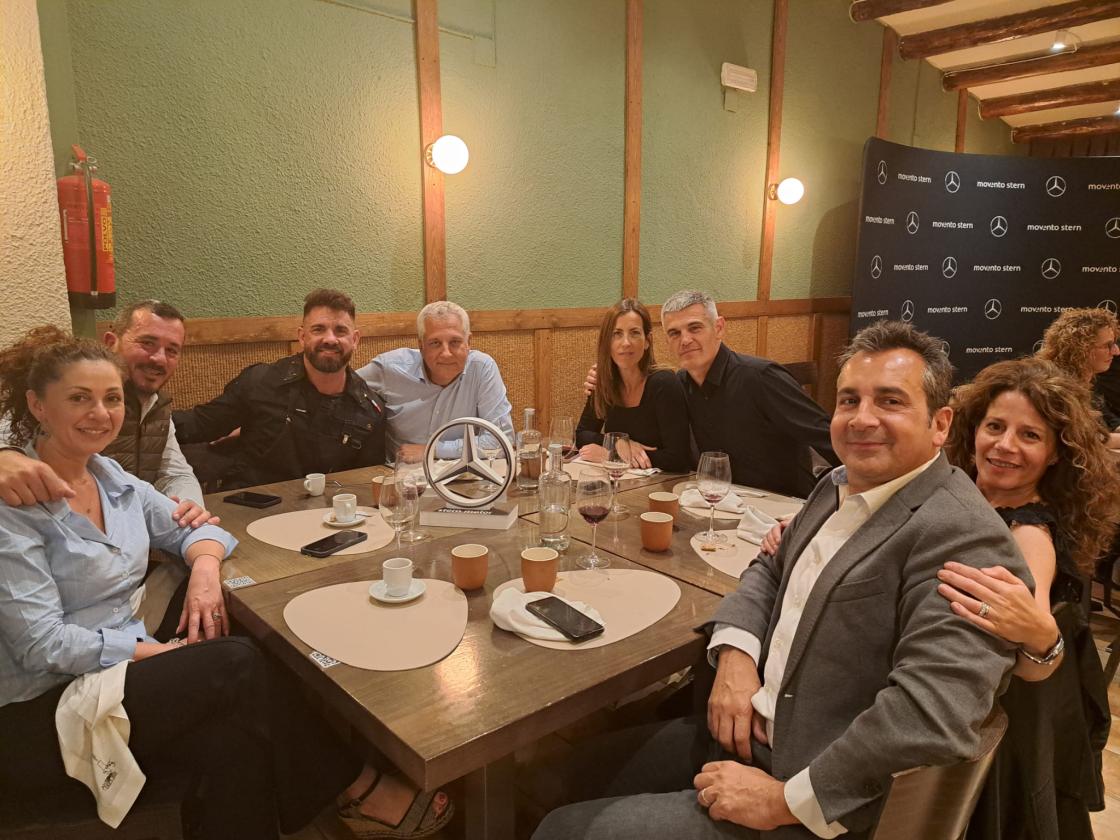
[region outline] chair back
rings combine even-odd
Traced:
[[[871,835],[871,840],[959,840],[964,834],[993,760],[996,750],[1006,731],[1007,714],[997,705],[981,729],[981,740],[977,755],[972,759],[951,765],[917,767],[894,774],[876,825]]]
[[[816,388],[818,380],[818,363],[814,361],[803,361],[783,364],[783,366],[791,375],[797,383],[807,390],[810,395],[816,398]]]

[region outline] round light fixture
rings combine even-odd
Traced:
[[[805,190],[803,183],[798,179],[793,177],[784,179],[779,183],[770,185],[768,193],[771,199],[776,199],[784,204],[791,205],[800,201],[804,194]]]
[[[1060,52],[1065,50],[1076,43],[1076,37],[1068,30],[1059,30],[1056,34],[1051,46],[1051,52]]]
[[[437,169],[446,174],[450,175],[459,173],[465,168],[469,160],[469,151],[465,142],[459,137],[452,135],[443,135],[425,149],[425,160]]]

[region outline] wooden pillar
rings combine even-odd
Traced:
[[[894,30],[889,27],[884,27],[883,31],[876,127],[875,137],[886,139],[889,107],[889,97],[894,55],[897,50],[897,36]]]
[[[963,88],[958,91],[957,116],[954,151],[961,154],[964,150],[967,118],[968,96],[967,90]]]
[[[769,301],[771,293],[771,276],[773,257],[773,245],[778,201],[768,197],[769,185],[777,182],[780,170],[780,149],[784,80],[784,66],[788,20],[788,0],[773,0],[773,13],[772,45],[766,171],[759,268],[757,297],[759,301]],[[757,352],[762,356],[765,352],[767,337],[767,321],[765,317],[760,317],[757,324]]]
[[[642,42],[643,0],[627,0],[626,13],[626,73],[625,114],[624,189],[624,227],[622,265],[622,297],[637,297],[639,289],[639,261],[641,182],[642,110]]]
[[[420,116],[421,152],[443,134],[441,97],[438,17],[437,0],[414,0],[416,23],[416,45]],[[446,260],[444,176],[439,170],[425,162],[421,153],[423,192],[424,279],[425,303],[446,298]]]

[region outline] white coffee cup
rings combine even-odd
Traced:
[[[398,597],[406,595],[410,591],[413,569],[413,563],[409,558],[389,558],[384,562],[382,568],[387,595]]]
[[[306,491],[313,496],[318,496],[324,494],[326,478],[325,474],[319,473],[311,473],[306,475],[303,484]]]
[[[341,524],[351,523],[357,520],[357,502],[356,495],[351,493],[336,494],[333,498],[333,506],[335,521]]]

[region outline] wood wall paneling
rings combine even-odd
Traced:
[[[443,134],[441,95],[438,14],[437,0],[414,0],[416,23],[416,57],[419,91],[421,150],[425,150]],[[433,166],[426,163],[422,153],[424,262],[425,302],[446,299],[446,245],[444,175]]]
[[[624,190],[622,276],[622,296],[637,298],[639,293],[639,274],[642,136],[642,71],[643,0],[627,0],[626,15],[626,53],[624,167]]]
[[[765,188],[767,192],[764,197],[757,297],[760,302],[770,300],[774,234],[779,201],[769,198],[769,186],[778,182],[780,169],[780,150],[784,81],[784,71],[788,22],[788,0],[774,0],[773,9],[771,69],[769,95],[769,107]],[[765,346],[764,327],[760,330],[761,346]]]

